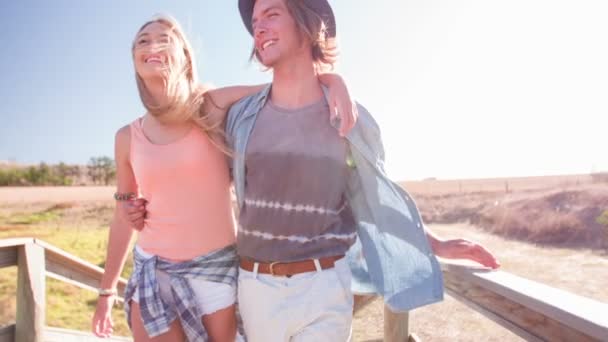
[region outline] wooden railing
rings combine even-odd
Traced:
[[[529,341],[608,341],[608,304],[587,298],[501,271],[477,271],[462,266],[443,264],[444,282],[447,293],[492,320]]]
[[[449,295],[519,336],[528,341],[562,341],[567,342],[608,341],[608,304],[587,298],[501,271],[490,271],[459,265],[442,263],[445,290]],[[417,341],[415,335],[410,333],[407,313],[394,314],[385,306],[384,315],[384,327],[385,341]],[[359,298],[355,306],[355,310],[361,309],[371,298]]]
[[[0,240],[0,268],[18,265],[17,276],[17,294],[16,323],[6,327],[0,328],[0,342],[57,341],[67,342],[76,341],[99,341],[92,334],[70,330],[50,327],[45,326],[46,290],[46,276],[88,290],[97,291],[104,269],[71,255],[59,249],[40,240],[29,238]],[[120,279],[118,286],[119,296],[123,295],[126,284],[125,279]],[[130,340],[117,337],[107,341],[119,341]]]
[[[608,304],[603,303],[560,290],[501,271],[483,271],[458,265],[442,264],[446,289],[448,294],[525,339],[533,341],[608,341]],[[95,291],[104,272],[101,268],[36,239],[30,238],[0,240],[0,268],[18,265],[17,288],[17,311],[15,324],[0,328],[0,342],[59,341],[65,342],[78,341],[98,341],[93,334],[45,326],[45,280],[47,276],[81,288]],[[418,340],[409,330],[408,313],[394,313],[385,307],[384,314],[384,341],[404,341]],[[359,310],[374,298],[357,296],[355,300],[355,311]],[[126,281],[121,278],[118,287],[120,297],[124,292]],[[105,341],[130,341],[126,338],[116,337]]]

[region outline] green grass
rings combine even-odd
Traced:
[[[111,211],[102,206],[98,208],[53,208],[31,212],[4,213],[0,218],[0,239],[20,237],[33,237],[42,240],[84,260],[99,266],[104,264],[107,245],[108,231],[106,222],[109,222]],[[47,277],[46,288],[46,321],[46,325],[56,327],[86,331],[90,331],[91,323],[91,318],[95,308],[97,294]],[[17,267],[0,269],[0,326],[14,322],[16,305],[15,300]],[[130,335],[122,305],[117,305],[113,311],[113,318],[116,335]],[[122,277],[127,277],[133,267],[130,257],[122,273]]]
[[[36,212],[27,214],[21,214],[15,215],[10,217],[7,223],[11,224],[20,225],[30,225],[44,223],[42,222],[54,221],[60,218],[60,214],[55,211],[44,211],[40,212]]]

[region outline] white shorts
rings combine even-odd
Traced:
[[[336,261],[334,268],[298,274],[291,277],[278,277],[239,269],[238,290],[239,308],[248,342],[265,342],[350,341],[353,310],[353,295],[351,289],[351,272],[346,257]]]
[[[232,305],[236,302],[236,288],[228,284],[208,281],[200,279],[188,279],[195,295],[198,307],[202,315],[207,315],[228,307]],[[175,306],[175,301],[172,294],[170,284],[170,276],[165,272],[157,270],[156,275],[160,290],[162,300],[170,306]],[[135,248],[144,257],[149,258],[153,256],[136,245]],[[138,291],[136,288],[132,300],[139,304],[139,298]]]

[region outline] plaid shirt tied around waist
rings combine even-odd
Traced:
[[[201,321],[202,314],[198,308],[194,293],[188,280],[194,278],[236,286],[238,274],[238,260],[235,246],[231,245],[187,261],[177,262],[172,262],[157,256],[147,258],[134,249],[134,270],[128,282],[125,294],[125,309],[129,326],[131,327],[130,310],[130,303],[136,288],[140,298],[136,298],[139,304],[144,327],[149,337],[154,337],[167,332],[172,321],[179,317],[183,329],[188,341],[208,341],[208,335]],[[167,273],[170,277],[171,290],[176,304],[174,308],[170,306],[162,300],[156,275],[156,270]]]

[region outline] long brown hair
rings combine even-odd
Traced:
[[[152,23],[159,23],[168,27],[183,47],[184,62],[180,64],[169,63],[164,80],[166,89],[167,104],[162,106],[157,105],[147,88],[144,81],[139,74],[135,73],[136,81],[141,101],[149,113],[163,123],[192,121],[207,133],[217,147],[225,153],[229,153],[225,143],[225,137],[221,119],[204,112],[203,104],[207,97],[206,91],[199,82],[193,49],[177,20],[167,15],[158,15],[142,25],[135,36]],[[132,49],[133,55],[137,44],[134,39]]]
[[[307,5],[307,1],[295,0],[284,0],[287,8],[290,14],[294,20],[301,36],[311,43],[311,55],[317,72],[333,70],[334,66],[337,61],[338,53],[336,38],[332,37],[328,34],[327,26],[322,17]],[[250,58],[260,60],[257,51],[254,46]]]

